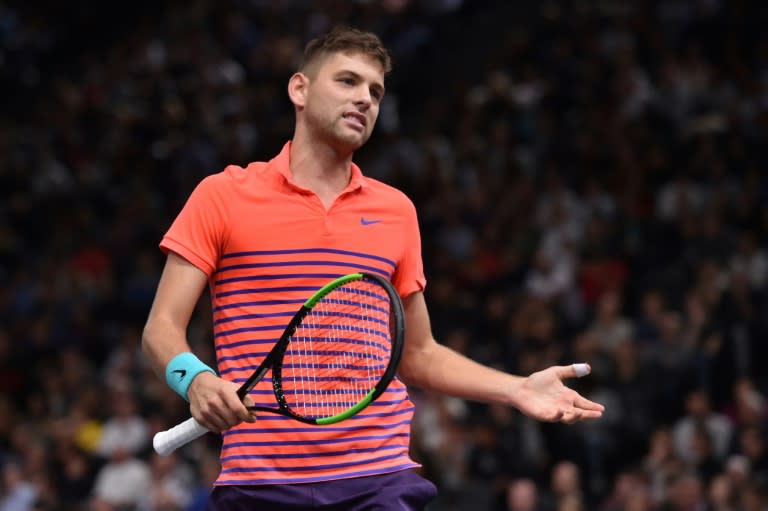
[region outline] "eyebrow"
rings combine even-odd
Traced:
[[[364,82],[364,78],[358,73],[354,71],[350,70],[343,69],[336,72],[337,76],[345,74],[350,75],[356,79]],[[375,81],[371,86],[371,88],[375,89],[383,96],[386,91],[385,87],[381,84]]]

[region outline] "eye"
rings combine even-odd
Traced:
[[[355,84],[355,80],[353,78],[349,77],[342,77],[344,78],[340,78],[338,81],[345,84],[346,85],[353,85]]]
[[[377,100],[378,101],[380,101],[381,100],[383,96],[382,92],[377,89],[371,89],[370,92],[371,96]]]

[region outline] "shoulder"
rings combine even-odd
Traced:
[[[411,213],[415,213],[415,207],[411,199],[403,192],[395,187],[373,178],[366,177],[366,194],[370,200],[375,201],[376,204],[393,206],[406,212]]]
[[[257,179],[263,176],[267,166],[267,162],[259,162],[250,162],[246,167],[235,165],[227,165],[221,172],[208,176],[224,185],[224,182],[238,184],[245,183],[253,179]]]
[[[237,165],[227,165],[222,171],[208,175],[199,182],[197,188],[204,191],[213,192],[220,190],[230,190],[247,184],[263,177],[266,166],[266,162],[253,162],[244,167]]]

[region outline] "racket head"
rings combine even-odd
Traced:
[[[403,305],[397,292],[389,281],[378,275],[366,273],[355,273],[338,278],[326,285],[310,297],[292,319],[279,342],[272,365],[272,385],[281,413],[310,424],[332,424],[349,418],[365,408],[381,395],[395,376],[403,350],[405,326]]]

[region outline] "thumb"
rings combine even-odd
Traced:
[[[561,378],[572,378],[576,377],[579,378],[590,374],[591,370],[591,366],[587,363],[575,363],[568,366],[562,366],[558,367],[558,376]]]

